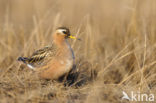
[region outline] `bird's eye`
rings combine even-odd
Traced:
[[[63,31],[64,34],[67,34],[67,31]]]

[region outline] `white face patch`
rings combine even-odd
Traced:
[[[66,29],[58,29],[57,31],[62,34],[65,34],[62,32],[66,32]]]

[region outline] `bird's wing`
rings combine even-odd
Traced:
[[[55,52],[57,49],[56,45],[51,45],[53,46],[48,46],[38,50],[33,53],[32,56],[29,57],[27,63],[29,64],[33,64],[34,66],[37,62],[37,64],[42,64],[40,63],[44,64],[43,63],[48,57],[52,57],[56,55],[56,52]]]

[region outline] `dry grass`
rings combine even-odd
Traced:
[[[131,91],[139,91],[142,93],[152,93],[156,94],[156,52],[156,9],[156,0],[76,0],[10,0],[0,0],[0,75],[0,103],[33,103],[31,102],[39,103],[96,103],[94,102],[102,103],[127,103],[130,101],[121,100],[122,95],[122,91],[126,91],[128,94]],[[82,41],[76,41],[70,40],[76,56],[76,60],[78,79],[70,86],[64,86],[64,82],[41,80],[36,77],[33,72],[17,62],[17,57],[22,56],[29,56],[33,51],[48,45],[52,42],[52,32],[59,26],[66,26],[70,28],[72,33],[82,39]]]

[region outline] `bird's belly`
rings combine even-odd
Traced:
[[[61,55],[57,56],[61,58],[59,59],[57,59],[61,66],[62,65],[63,65],[65,70],[67,70],[67,71],[71,69],[74,63],[74,59],[75,59],[74,55],[71,49],[68,48],[66,51],[64,51]]]
[[[65,65],[64,66],[65,71],[68,71],[72,68],[73,64],[73,60],[72,59],[68,59],[62,62],[64,63],[61,65]]]
[[[68,73],[72,68],[73,64],[73,60],[72,59],[69,59],[65,60],[55,60],[51,61],[50,66],[49,64],[49,68],[45,69],[47,70],[42,71],[40,76],[43,78],[52,79],[56,79],[65,74],[66,73]]]
[[[51,79],[56,79],[65,74],[69,72],[72,68],[74,64],[74,57],[71,50],[70,49],[66,49],[66,50],[63,51],[65,52],[58,52],[58,55],[52,60],[48,63],[48,68],[43,71],[40,76],[44,78]]]

